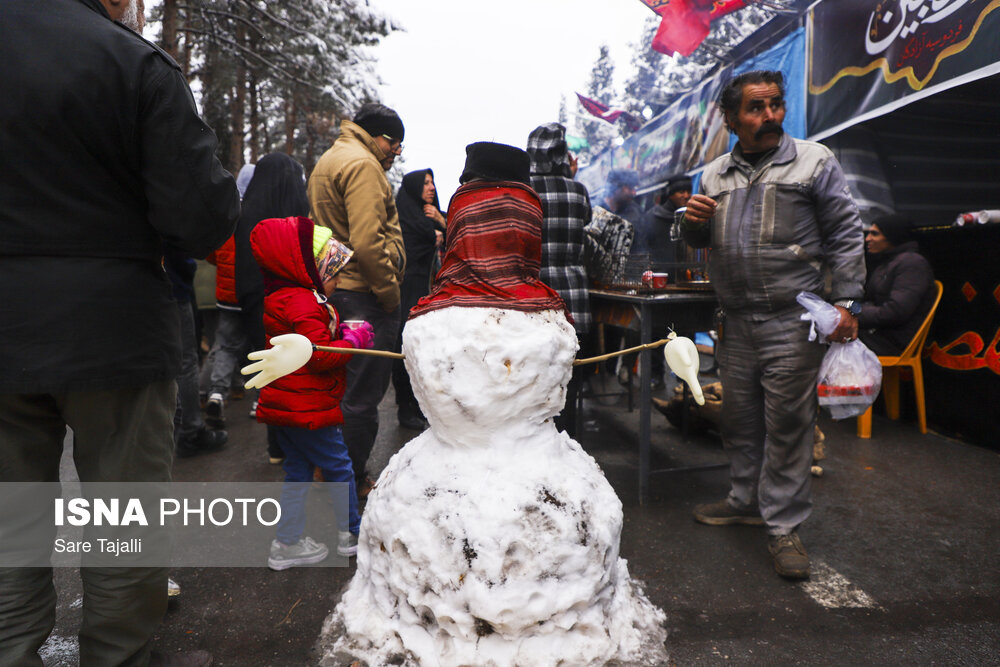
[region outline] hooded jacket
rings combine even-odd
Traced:
[[[678,256],[677,247],[678,241],[671,240],[670,231],[674,221],[674,213],[677,207],[668,199],[666,199],[643,214],[639,224],[635,227],[635,238],[631,251],[632,256],[639,254],[648,254],[648,264],[651,270],[662,272],[673,272],[677,269]]]
[[[264,324],[268,339],[281,334],[294,333],[307,337],[314,345],[353,348],[351,344],[341,339],[336,340],[331,332],[336,330],[339,320],[336,311],[325,297],[313,254],[313,222],[305,217],[261,220],[250,234],[251,248],[264,277]],[[306,365],[294,372],[273,381],[261,390],[257,411],[257,420],[267,424],[315,429],[344,423],[340,405],[346,385],[346,366],[352,355],[315,351]]]
[[[380,161],[387,157],[368,133],[355,123],[344,119],[341,124],[341,134],[320,159],[309,178],[308,191],[312,218],[316,224],[330,228],[336,238],[354,251],[351,260],[341,272],[338,289],[373,293],[382,307],[390,312],[400,304],[400,285],[405,266],[405,255],[402,234],[392,190]]]
[[[540,279],[559,294],[571,314],[578,334],[585,334],[590,330],[592,322],[587,277],[584,261],[585,226],[590,223],[592,210],[588,193],[584,185],[571,179],[568,150],[565,138],[565,128],[559,123],[548,123],[537,128],[530,134],[526,149],[531,162],[531,186],[538,194],[543,210]]]
[[[868,273],[862,309],[858,316],[859,328],[868,332],[862,335],[864,342],[878,354],[887,355],[899,354],[908,345],[932,306],[936,293],[933,287],[933,272],[929,263],[918,251],[916,241],[909,241],[882,252],[870,255],[869,260],[872,265]]]
[[[216,159],[217,137],[200,118],[182,70],[167,54],[132,31],[111,20],[100,0],[3,0],[0,17],[0,144],[0,393],[44,393],[141,386],[175,377],[180,367],[180,325],[170,285],[161,262],[167,245],[190,257],[203,258],[231,235],[241,206],[234,180]]]

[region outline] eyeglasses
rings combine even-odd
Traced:
[[[393,137],[386,134],[380,135],[390,143],[390,152],[399,155],[403,151],[403,146],[401,141],[393,147],[393,144],[398,141]]]

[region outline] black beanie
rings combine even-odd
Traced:
[[[366,103],[360,107],[352,120],[374,138],[382,135],[386,135],[401,142],[404,137],[404,126],[399,116],[394,110],[379,103]]]
[[[690,192],[692,188],[692,180],[685,174],[680,173],[671,175],[667,178],[667,182],[664,189],[664,195],[662,196],[668,197],[677,192],[682,191],[686,191]]]
[[[530,160],[528,155],[524,150],[508,145],[489,142],[477,142],[467,145],[466,149],[467,157],[464,169],[459,180],[463,184],[476,178],[498,181],[516,181],[530,186]]]
[[[913,228],[913,224],[910,218],[900,214],[892,214],[883,216],[873,220],[871,224],[878,227],[881,232],[893,246],[898,246],[909,241],[914,240]]]

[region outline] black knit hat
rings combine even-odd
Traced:
[[[692,180],[685,173],[679,173],[668,176],[664,189],[664,196],[668,197],[677,192],[682,191],[690,192],[692,188]]]
[[[530,186],[530,160],[528,155],[525,151],[515,147],[503,144],[488,142],[477,142],[467,145],[466,149],[467,157],[464,169],[459,180],[463,184],[477,178],[486,180],[503,181],[516,181]]]
[[[359,108],[353,119],[354,123],[358,125],[374,138],[382,135],[386,135],[401,142],[404,137],[404,126],[399,116],[394,110],[379,103],[366,103]]]
[[[878,227],[881,232],[893,246],[898,246],[914,239],[912,220],[906,216],[899,214],[890,214],[872,220],[872,224]]]

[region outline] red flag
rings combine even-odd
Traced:
[[[610,108],[599,101],[583,96],[578,93],[576,93],[581,104],[588,112],[597,117],[604,119],[604,114],[608,112]]]
[[[711,21],[742,8],[746,5],[745,0],[640,0],[661,16],[661,23],[651,45],[654,50],[670,55],[676,52],[688,57],[701,43],[709,33]]]
[[[607,122],[614,123],[620,118],[625,121],[628,127],[633,131],[637,130],[642,124],[642,120],[630,113],[624,110],[612,110],[606,105],[600,102],[576,93],[581,105],[591,114]]]

